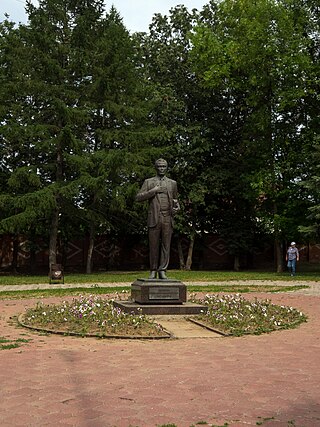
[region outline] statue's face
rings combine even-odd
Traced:
[[[163,162],[160,162],[156,164],[156,169],[159,176],[164,176],[167,170],[167,164]]]

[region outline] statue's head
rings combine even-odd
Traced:
[[[155,167],[157,171],[158,175],[163,176],[164,176],[167,170],[168,165],[166,160],[165,160],[161,158],[155,161]]]

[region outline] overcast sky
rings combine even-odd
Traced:
[[[170,0],[106,0],[106,10],[109,10],[112,4],[114,5],[120,14],[127,29],[132,32],[137,31],[148,31],[148,27],[152,20],[152,16],[156,13],[167,14],[170,9],[171,8],[179,4],[184,4],[190,11],[194,8],[201,10],[204,4],[208,3],[208,0],[179,0],[181,1]],[[5,13],[9,14],[10,20],[17,23],[20,22],[26,23],[26,17],[24,9],[26,1],[24,0],[0,0],[0,21],[5,19]],[[33,0],[34,4],[38,4],[37,0]]]

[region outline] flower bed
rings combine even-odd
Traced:
[[[141,314],[125,313],[119,308],[113,306],[113,299],[89,295],[76,298],[69,302],[65,301],[56,305],[46,305],[41,302],[37,303],[36,307],[29,309],[18,318],[22,325],[34,329],[58,333],[87,336],[133,338],[167,338],[171,335],[163,329],[161,325],[155,322],[152,317]],[[224,335],[239,336],[246,334],[260,334],[282,329],[287,329],[296,327],[302,323],[307,321],[307,317],[303,313],[292,307],[281,306],[273,304],[270,300],[258,300],[250,301],[237,294],[233,295],[209,294],[200,299],[194,294],[188,299],[207,306],[208,312],[189,318],[201,325],[220,332]],[[122,299],[118,293],[118,299]]]
[[[307,317],[303,313],[292,307],[281,306],[273,304],[270,300],[262,300],[260,301],[256,298],[252,303],[238,294],[234,295],[207,295],[202,299],[196,301],[209,307],[207,312],[194,317],[194,319],[209,327],[220,331],[224,334],[229,335],[240,336],[246,334],[259,334],[281,329],[287,329],[296,327],[302,323],[307,321]]]
[[[70,302],[65,301],[58,305],[45,305],[39,301],[35,307],[28,309],[24,315],[19,319],[23,326],[54,332],[84,335],[91,335],[103,337],[144,337],[148,338],[157,337],[169,337],[162,327],[151,318],[142,314],[133,314],[125,313],[120,309],[113,306],[113,300],[90,295],[86,297],[81,296],[77,299],[75,298]]]

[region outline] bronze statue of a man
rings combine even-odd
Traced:
[[[167,169],[167,162],[163,159],[158,159],[155,163],[155,167],[157,172],[156,176],[145,180],[141,188],[136,197],[136,201],[141,202],[148,200],[149,204],[148,219],[147,221],[149,240],[150,274],[149,279],[156,279],[158,273],[160,279],[167,279],[166,272],[169,262],[171,240],[173,228],[173,218],[175,214],[180,208],[178,201],[177,182],[165,176]]]

